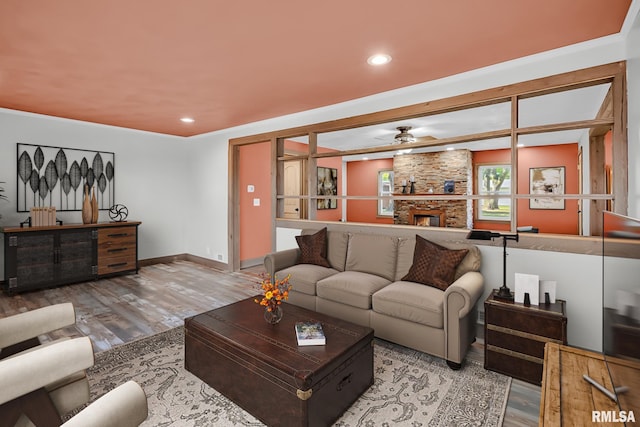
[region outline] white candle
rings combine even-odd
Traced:
[[[414,176],[412,174],[410,177],[410,182],[415,182]]]
[[[407,183],[406,179],[403,179],[402,182],[402,186],[406,186],[407,184]]]

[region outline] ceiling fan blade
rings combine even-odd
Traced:
[[[415,142],[426,142],[435,140],[439,139],[429,135],[425,135],[427,136],[417,137]]]

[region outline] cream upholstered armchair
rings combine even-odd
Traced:
[[[76,319],[74,307],[71,303],[62,303],[40,308],[0,319],[0,359],[4,360],[10,357],[15,357],[27,352],[31,352],[40,347],[48,347],[59,342],[70,341],[69,337],[42,344],[39,337],[59,329],[76,324]],[[66,376],[58,378],[55,382],[46,383],[45,388],[59,415],[63,416],[69,412],[89,402],[89,384],[84,370],[93,364],[93,358],[91,354],[91,363],[81,368],[69,372]],[[1,388],[6,388],[3,383]],[[4,377],[0,376],[3,382]]]
[[[0,418],[2,425],[24,427],[29,426],[46,427],[51,426],[80,427],[137,427],[147,418],[148,410],[146,395],[140,386],[131,380],[101,397],[62,425],[62,419],[47,387],[64,380],[75,373],[91,366],[94,361],[92,344],[88,337],[84,337],[56,342],[50,345],[38,347],[9,357],[0,361]]]
[[[65,414],[89,402],[89,386],[85,370],[94,364],[93,348],[89,338],[63,338],[49,342],[41,343],[39,337],[59,329],[75,324],[75,311],[71,302],[42,308],[0,319],[0,424],[10,426],[60,426]],[[147,403],[145,394],[138,384],[130,381],[114,389],[69,420],[64,426],[119,426],[138,426],[147,416]]]

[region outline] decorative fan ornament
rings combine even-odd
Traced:
[[[109,209],[109,216],[111,220],[117,222],[121,222],[126,220],[128,216],[128,210],[126,206],[119,204],[118,204],[111,206]]]

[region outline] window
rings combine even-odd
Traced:
[[[378,172],[378,195],[382,197],[387,196],[392,196],[393,190],[393,170],[383,170]],[[377,216],[394,216],[394,205],[392,199],[380,199],[378,202],[378,209]]]
[[[509,197],[511,190],[511,166],[508,164],[489,164],[487,165],[478,165],[476,178],[477,187],[477,194],[483,196],[492,196],[494,197],[481,199],[477,201],[477,216],[478,220],[511,221],[511,202]],[[505,196],[504,198],[499,196]]]

